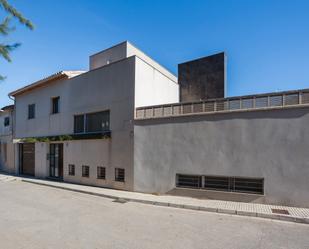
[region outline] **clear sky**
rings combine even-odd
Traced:
[[[23,45],[12,54],[13,62],[9,64],[0,58],[0,74],[7,75],[7,80],[0,84],[0,106],[11,103],[7,96],[9,92],[61,70],[88,70],[88,56],[122,41],[128,40],[177,75],[177,64],[189,60],[223,51],[228,55],[227,95],[232,96],[304,88],[309,88],[309,0],[302,0],[203,0],[107,0],[26,0],[11,0],[9,1],[36,25],[36,30],[30,31],[18,25],[16,32],[4,40],[11,42],[20,41]]]

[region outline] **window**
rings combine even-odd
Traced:
[[[99,167],[101,166],[97,167],[97,178],[100,179],[105,179],[106,177],[106,171],[105,167]]]
[[[28,105],[28,119],[34,119],[35,117],[35,104],[32,104]]]
[[[9,117],[5,117],[4,120],[4,125],[5,127],[10,125],[10,118]]]
[[[115,168],[115,181],[124,182],[125,180],[125,170],[120,168]]]
[[[89,171],[89,166],[87,166],[83,165],[82,168],[82,176],[85,177],[89,177],[89,173],[90,169]]]
[[[251,178],[239,177],[217,176],[212,176],[192,175],[188,175],[176,174],[176,187],[197,188],[202,188],[212,190],[231,192],[237,192],[259,194],[264,194],[264,178]]]
[[[69,172],[68,172],[70,176],[74,176],[75,174],[75,165],[71,164],[69,164]]]
[[[187,175],[177,175],[176,178],[176,186],[179,187],[199,188],[203,185],[201,185],[202,181],[202,177],[201,176]]]
[[[101,112],[93,113],[79,115],[75,115],[74,118],[74,133],[89,133],[98,132],[109,131],[110,127],[109,128],[109,123],[110,115],[109,111],[105,111]]]
[[[60,113],[59,112],[59,108],[60,98],[59,96],[57,97],[52,98],[52,114]]]
[[[229,191],[229,177],[225,177],[211,176],[205,176],[204,183],[204,188],[209,189],[218,190]]]

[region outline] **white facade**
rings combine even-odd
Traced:
[[[9,106],[2,109],[0,113],[0,170],[10,173],[16,173],[15,162],[15,152],[13,142],[13,129],[14,119],[13,121],[14,115],[13,116],[14,111],[14,107],[13,106]]]
[[[16,128],[15,135],[16,139],[35,138],[74,134],[74,115],[106,111],[110,111],[110,124],[111,138],[47,142],[35,142],[35,176],[44,178],[49,176],[49,165],[50,143],[63,143],[63,181],[133,190],[134,182],[133,147],[134,131],[133,124],[135,107],[146,105],[160,104],[178,102],[179,98],[178,86],[176,77],[150,58],[127,42],[125,42],[90,57],[90,71],[65,77],[48,78],[41,83],[18,90],[11,94],[15,97],[16,115]],[[125,169],[125,182],[115,181],[115,168]],[[51,114],[53,97],[60,97],[60,106],[59,113]],[[98,166],[106,168],[106,180],[97,179],[97,170]],[[35,118],[28,120],[28,108],[30,104],[35,104]],[[82,177],[82,165],[90,166],[89,177]],[[68,164],[75,165],[75,176],[69,175]]]

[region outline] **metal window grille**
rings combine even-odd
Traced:
[[[75,174],[75,165],[71,164],[69,164],[69,172],[68,172],[70,176],[74,176]]]
[[[210,176],[194,175],[190,175],[176,174],[176,187],[189,188],[195,189],[200,188],[211,190],[223,191],[230,192],[237,192],[259,194],[264,194],[264,179],[260,178],[231,177],[225,176]]]
[[[234,178],[234,187],[233,191],[238,192],[252,193],[259,194],[263,194],[264,192],[263,188],[264,182],[264,180],[262,179],[244,178]]]
[[[200,176],[193,175],[189,175],[177,174],[176,177],[176,185],[177,187],[192,188],[201,188],[202,186],[202,177]]]
[[[229,186],[230,186],[229,182],[229,178],[227,177],[221,177],[209,176],[205,176],[204,179],[204,188],[208,189],[217,190],[222,190],[229,191]]]
[[[125,180],[125,169],[119,168],[115,168],[115,181],[124,182]]]
[[[104,167],[99,166],[98,168],[97,166],[97,178],[100,179],[106,179],[106,168]]]
[[[90,173],[90,171],[89,166],[83,165],[82,168],[82,177],[89,177]]]

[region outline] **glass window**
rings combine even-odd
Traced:
[[[28,119],[34,119],[35,117],[35,104],[32,104],[28,105]]]
[[[74,116],[74,133],[87,133],[98,132],[109,131],[110,129],[109,122],[110,116],[110,112],[108,111],[104,111],[102,112],[93,113],[78,115]]]
[[[59,108],[60,98],[59,96],[57,97],[52,98],[52,114],[60,113],[59,112]]]
[[[5,117],[4,120],[4,126],[9,126],[10,124],[10,118],[9,117]]]
[[[77,115],[75,116],[74,117],[74,133],[84,133],[84,117],[86,116],[82,115]]]
[[[109,111],[105,111],[101,112],[88,114],[86,114],[86,132],[99,132],[109,130]]]

